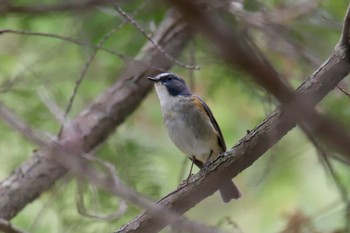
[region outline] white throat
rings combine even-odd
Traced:
[[[160,101],[161,108],[164,109],[171,108],[175,103],[176,97],[170,95],[166,87],[163,85],[159,83],[156,83],[155,86],[156,92]]]

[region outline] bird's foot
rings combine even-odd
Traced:
[[[212,163],[213,162],[208,159],[204,164],[203,166],[203,170],[206,171],[207,171],[209,167]]]
[[[187,184],[189,183],[189,179],[194,175],[191,173],[190,172],[186,180],[185,181],[186,185]]]

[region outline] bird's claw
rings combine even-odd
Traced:
[[[203,168],[204,169],[202,170],[207,171],[209,167],[212,163],[210,160],[208,160],[204,163]]]

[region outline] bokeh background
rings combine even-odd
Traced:
[[[233,232],[335,232],[344,228],[349,221],[345,215],[347,203],[342,197],[339,186],[322,163],[314,146],[299,129],[295,128],[255,163],[236,177],[235,181],[242,193],[242,199],[223,204],[217,192],[186,213],[187,217]],[[2,33],[0,37],[0,100],[8,106],[31,125],[49,134],[56,135],[60,128],[60,124],[44,103],[41,96],[45,95],[63,109],[66,107],[75,84],[93,49],[54,38],[8,33]],[[114,164],[120,177],[139,192],[156,201],[176,188],[189,172],[190,164],[171,142],[164,128],[157,95],[153,91],[142,104],[95,153],[100,157]],[[211,108],[222,130],[228,149],[258,124],[278,105],[276,101],[252,82],[241,71],[229,69],[219,56],[215,55],[215,48],[200,36],[195,36],[178,58],[185,63],[199,65],[201,70],[193,71],[177,66],[170,70],[185,78],[193,91],[204,99]],[[330,55],[340,36],[342,21],[349,1],[315,1],[315,7],[298,16],[278,23],[275,37],[268,33],[266,28],[254,27],[233,14],[224,15],[233,27],[244,27],[285,80],[296,88]],[[13,224],[30,232],[46,233],[77,232],[110,232],[117,229],[142,211],[131,204],[126,214],[120,219],[107,222],[81,216],[76,209],[77,181],[68,175],[65,179],[59,181],[52,189],[30,204],[13,219]],[[50,33],[72,38],[96,45],[105,34],[125,21],[110,5],[101,5],[87,10],[43,13],[19,13],[8,11],[0,15],[0,29]],[[126,64],[122,58],[100,50],[88,69],[68,117],[73,118],[83,110],[102,92],[117,81]],[[6,124],[0,121],[0,180],[4,179],[31,155],[36,146],[30,143]],[[163,2],[134,0],[120,2],[120,7],[128,13],[136,12],[135,19],[148,35],[154,33],[170,6]],[[118,30],[105,42],[104,46],[132,59],[147,40],[133,25],[127,24]],[[349,97],[338,89],[334,89],[317,108],[331,116],[350,128]],[[118,207],[119,199],[100,191],[88,184],[84,184],[84,198],[88,212],[111,213]],[[266,1],[247,0],[240,4],[245,11],[266,14],[304,4],[309,1],[270,0]],[[349,186],[349,166],[331,159],[338,180],[346,191]],[[58,4],[52,0],[40,1],[11,1],[15,5],[22,6]],[[339,85],[345,90],[350,89],[346,79]],[[328,153],[334,153],[331,148],[325,148]],[[162,232],[173,232],[168,227]]]

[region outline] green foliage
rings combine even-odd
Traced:
[[[316,217],[313,223],[319,232],[329,232],[344,226],[343,221],[344,208],[334,183],[319,161],[314,148],[300,130],[293,130],[265,155],[235,179],[243,195],[241,199],[227,204],[222,204],[218,192],[185,214],[189,217],[213,225],[218,225],[230,232],[238,226],[244,232],[278,232],[285,228],[289,215],[299,211],[310,217]],[[67,105],[75,84],[94,49],[47,37],[6,34],[0,34],[0,100],[32,126],[56,136],[60,125],[42,99],[42,95],[46,96],[64,110]],[[114,165],[117,173],[123,181],[139,192],[153,200],[157,200],[176,188],[189,172],[190,164],[171,142],[166,134],[156,94],[152,93],[141,105],[95,153],[100,157]],[[230,69],[218,56],[212,55],[216,49],[206,40],[197,35],[192,44],[196,62],[202,69],[193,73],[194,92],[200,95],[210,106],[222,130],[228,149],[234,145],[250,130],[257,126],[276,105],[276,101],[259,88],[242,72]],[[57,183],[54,188],[29,205],[14,218],[13,224],[32,232],[112,232],[140,213],[140,208],[131,205],[121,219],[107,223],[79,215],[76,208],[77,181],[68,179]],[[110,6],[104,6],[79,14],[65,12],[39,16],[25,15],[0,17],[0,28],[6,28],[58,34],[96,45],[112,29],[124,21]],[[321,60],[326,59],[339,37],[339,27],[322,27],[321,15],[326,15],[339,26],[348,3],[344,1],[322,1],[321,6],[315,12],[287,24],[286,37],[308,49]],[[88,106],[91,101],[119,78],[125,64],[121,58],[99,50],[88,70],[68,117],[73,118]],[[0,121],[0,153],[2,157],[0,172],[1,179],[5,178],[31,155],[36,146],[29,143],[10,127]],[[299,86],[315,68],[301,58],[278,53],[264,46],[262,33],[252,29],[252,36],[278,71],[295,87]],[[114,33],[103,46],[133,59],[147,39],[131,25],[126,25]],[[88,212],[110,213],[118,209],[119,199],[84,183],[84,198]],[[349,98],[338,90],[329,95],[319,107],[349,127]],[[169,6],[157,2],[157,6],[146,4],[135,17],[147,34],[152,32],[150,25],[158,26]],[[264,7],[270,8],[288,4],[294,1],[271,0],[265,1],[245,1],[244,9],[254,12]],[[341,182],[349,184],[349,171],[346,165],[333,162]],[[128,13],[135,12],[143,1],[124,1],[121,6]],[[173,71],[183,76],[189,84],[189,71],[181,67],[174,67]],[[191,48],[182,53],[181,60],[189,63]],[[232,24],[241,26],[238,20],[225,16]],[[16,4],[30,4],[26,1],[15,1]],[[335,208],[323,209],[335,202]],[[51,0],[35,2],[51,4]],[[321,211],[326,217],[316,215]],[[331,154],[333,148],[326,148]]]

